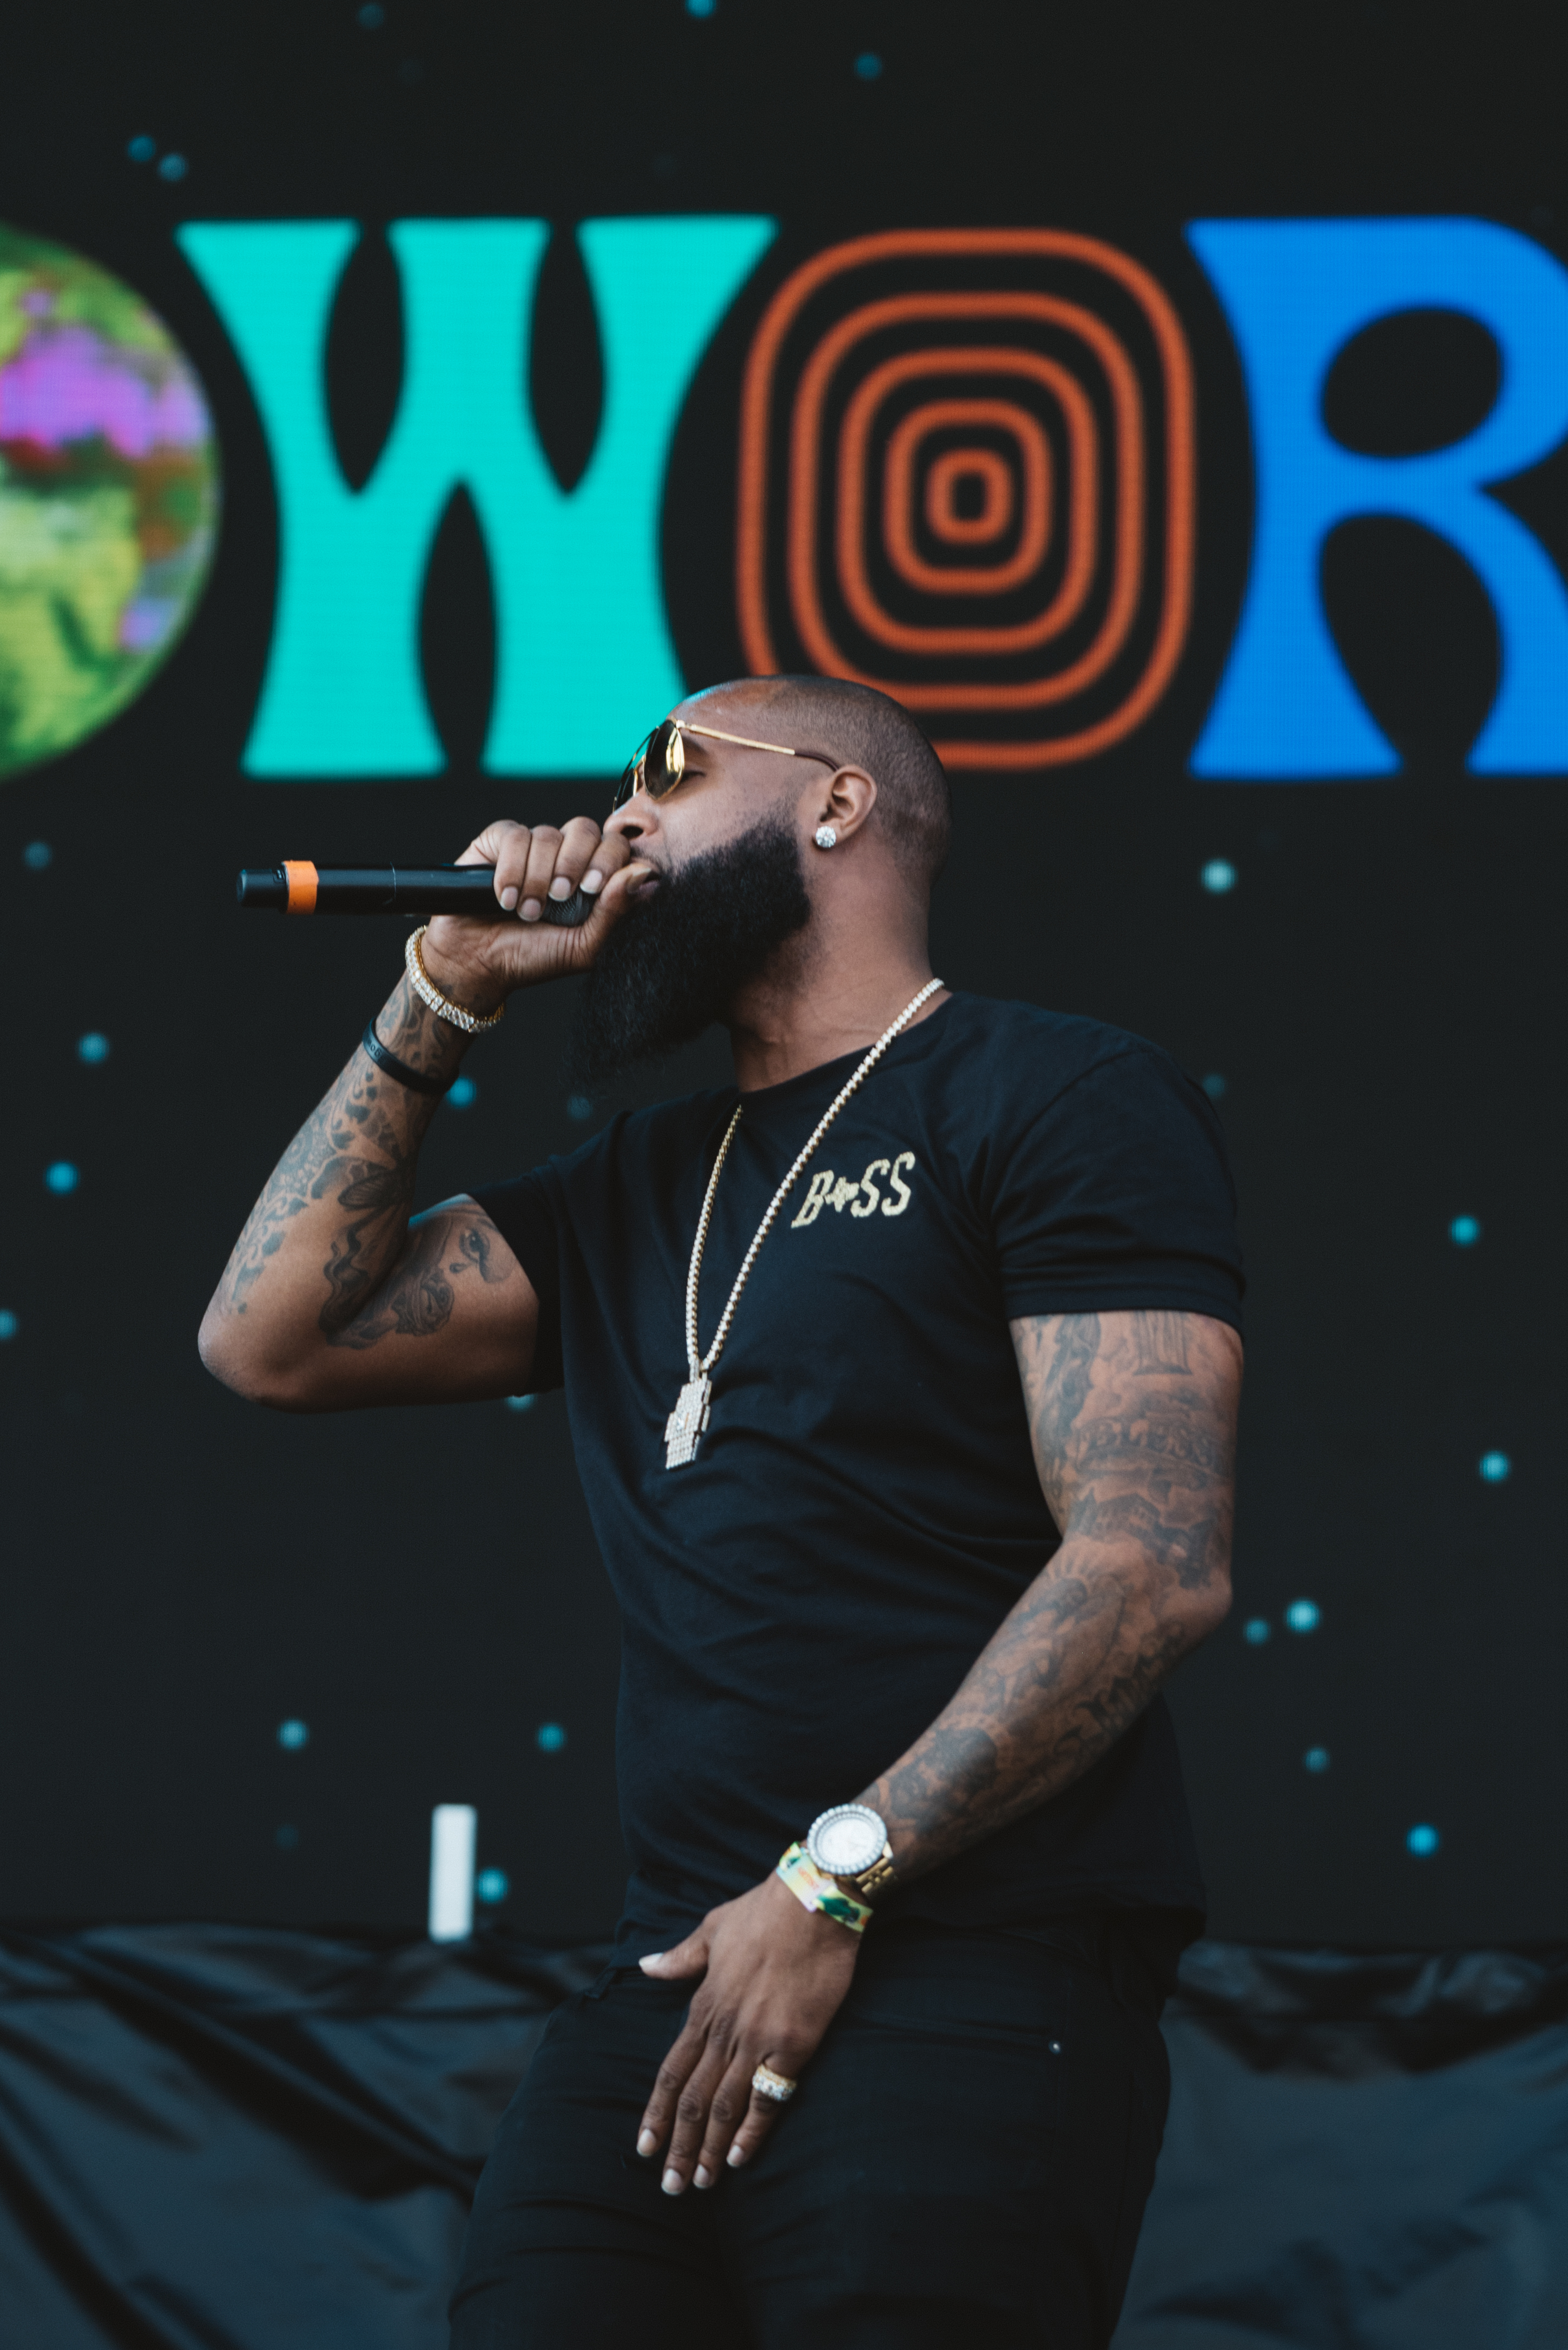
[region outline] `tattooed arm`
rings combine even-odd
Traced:
[[[410,1222],[419,1150],[441,1099],[399,1084],[358,1049],[279,1161],[244,1227],[202,1324],[199,1346],[208,1368],[239,1393],[282,1409],[320,1411],[381,1404],[472,1399],[521,1391],[529,1378],[537,1319],[535,1292],[495,1226],[472,1200],[460,1196]],[[499,824],[480,836],[461,861],[492,863],[505,920],[436,921],[425,941],[425,965],[437,987],[477,1014],[487,1014],[515,990],[587,966],[649,865],[631,860],[628,845],[578,817],[563,830]],[[449,1080],[470,1039],[430,1012],[403,979],[376,1019],[380,1041],[413,1071]],[[562,895],[580,882],[603,893],[590,921],[573,931],[538,925],[538,910],[547,890]]]
[[[1234,1434],[1241,1368],[1241,1342],[1229,1326],[1209,1317],[1167,1311],[1022,1318],[1012,1325],[1042,1485],[1063,1543],[988,1644],[943,1714],[861,1798],[886,1819],[901,1877],[915,1877],[1040,1804],[1085,1772],[1130,1725],[1181,1658],[1220,1624],[1228,1609]]]
[[[410,1222],[418,1152],[441,1097],[415,1093],[384,1074],[358,1049],[281,1159],[244,1226],[203,1322],[199,1344],[206,1367],[240,1393],[280,1409],[310,1411],[384,1403],[469,1399],[518,1391],[527,1383],[538,1308],[533,1287],[488,1216],[469,1198],[451,1200]],[[431,1015],[403,980],[376,1020],[378,1034],[391,1051],[418,1072],[450,1077],[468,1039]],[[382,1342],[418,1338],[415,1347]]]
[[[1232,1450],[1242,1350],[1230,1327],[1204,1315],[1149,1312],[1018,1319],[1012,1325],[1041,1482],[1063,1543],[983,1651],[944,1713],[861,1798],[886,1820],[900,1877],[914,1877],[1037,1806],[1085,1772],[1129,1726],[1180,1658],[1220,1622],[1228,1607]],[[793,2078],[811,2058],[850,1986],[857,1939],[822,1914],[808,1911],[773,1877],[712,1912],[680,1945],[639,1963],[659,1980],[706,1974],[645,2108],[638,2150],[664,2154],[666,2191],[711,2184],[722,2166],[750,2160],[779,2111],[746,2085],[757,2057]]]

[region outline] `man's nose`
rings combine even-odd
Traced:
[[[604,827],[606,836],[617,835],[624,837],[634,846],[657,828],[657,818],[644,795],[639,791],[621,808],[612,814]]]

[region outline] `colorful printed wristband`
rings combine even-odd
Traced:
[[[844,1892],[836,1880],[820,1871],[797,1842],[787,1849],[777,1865],[776,1875],[806,1909],[820,1911],[858,1935],[873,1915],[871,1908]]]

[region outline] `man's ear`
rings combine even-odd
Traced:
[[[867,823],[877,798],[877,785],[864,769],[846,765],[806,793],[805,804],[814,831],[825,826],[836,833],[838,844],[846,841]]]

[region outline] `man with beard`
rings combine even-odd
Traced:
[[[1114,2327],[1162,2126],[1168,2084],[1157,2019],[1176,1952],[1199,1929],[1203,1898],[1160,1682],[1226,1611],[1241,1279],[1223,1150],[1209,1103],[1156,1047],[1089,1021],[946,992],[927,961],[927,900],[948,839],[947,782],[918,727],[885,696],[820,679],[730,683],[684,702],[633,763],[607,826],[491,827],[466,854],[494,868],[495,920],[438,920],[410,942],[406,975],[264,1191],[203,1325],[204,1358],[234,1388],[286,1410],[475,1399],[565,1385],[585,1490],[625,1623],[618,1756],[631,1877],[612,1966],[554,2018],[485,2169],[453,2305],[456,2350],[812,2345],[815,2350],[1090,2349]],[[587,971],[578,1066],[595,1086],[721,1021],[730,1031],[737,1084],[613,1119],[575,1155],[409,1218],[420,1140],[470,1041],[530,985]],[[992,877],[996,920],[1042,921],[1040,889],[1006,868]],[[541,919],[580,886],[597,906],[575,931]]]

